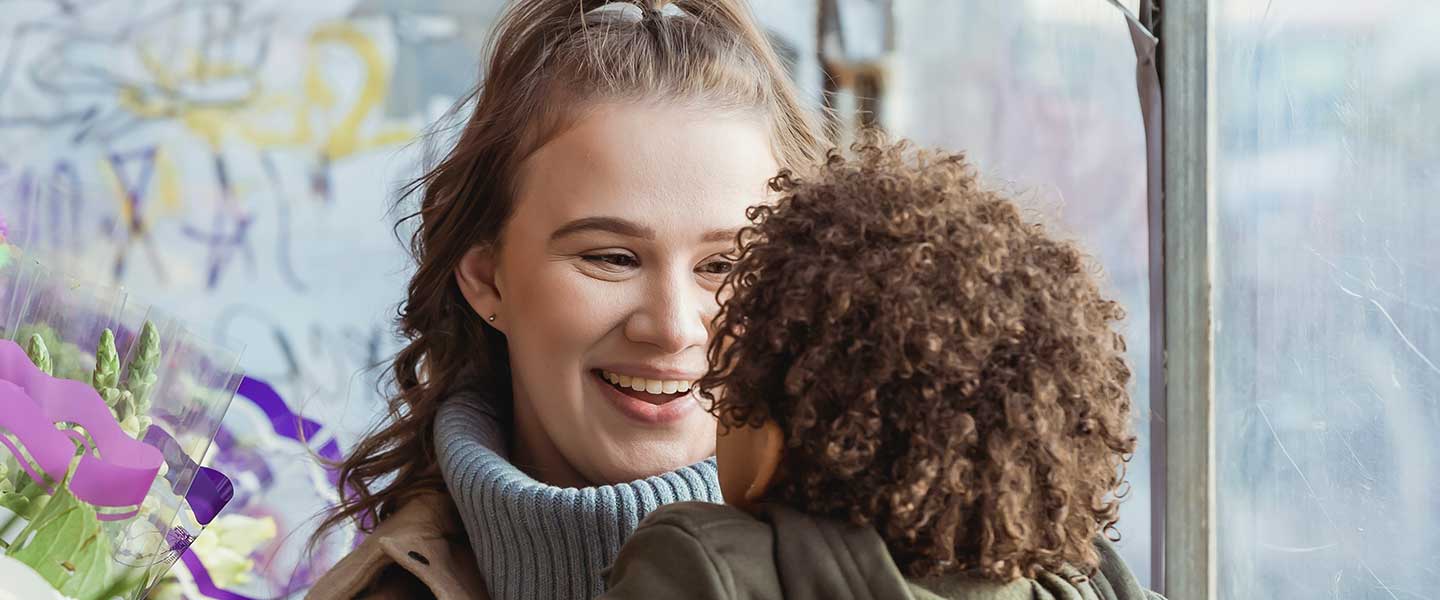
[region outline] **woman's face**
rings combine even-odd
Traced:
[[[602,106],[531,155],[521,166],[513,215],[503,230],[497,254],[472,250],[456,274],[473,307],[507,336],[514,385],[515,425],[512,460],[544,482],[564,486],[615,483],[653,475],[703,460],[714,452],[715,424],[688,389],[706,370],[710,322],[718,308],[716,290],[730,266],[722,255],[733,248],[737,230],[747,224],[745,209],[766,199],[766,182],[777,170],[766,127],[758,118],[659,105]]]

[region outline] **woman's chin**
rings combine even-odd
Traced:
[[[646,419],[627,414],[619,405],[634,398],[618,393],[606,383],[603,391],[607,397],[587,406],[598,407],[591,415],[576,422],[576,435],[567,440],[556,432],[551,433],[557,445],[564,449],[567,458],[586,479],[598,485],[624,483],[662,474],[706,460],[714,454],[716,425],[714,418],[691,397],[674,400],[666,409],[674,412],[661,419]]]
[[[714,452],[712,423],[707,430],[712,439],[709,444],[699,446],[678,442],[636,442],[618,445],[605,455],[609,459],[592,466],[593,473],[586,473],[587,477],[598,485],[624,483],[664,474],[708,459]]]

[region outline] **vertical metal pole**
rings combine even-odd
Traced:
[[[1141,0],[1139,17],[1126,16],[1137,62],[1137,88],[1146,136],[1147,212],[1149,264],[1149,328],[1150,342],[1148,398],[1150,411],[1148,447],[1144,448],[1150,459],[1150,527],[1151,587],[1162,590],[1165,579],[1164,561],[1165,523],[1167,500],[1165,485],[1167,472],[1165,382],[1165,316],[1164,187],[1163,103],[1160,82],[1158,40],[1152,32],[1158,31],[1158,11],[1154,0]]]
[[[1187,600],[1214,600],[1217,596],[1214,422],[1212,263],[1215,219],[1214,156],[1216,137],[1214,91],[1214,23],[1217,3],[1210,0],[1168,0],[1163,2],[1160,33],[1164,123],[1164,183],[1163,214],[1165,363],[1166,443],[1164,578],[1160,585],[1168,597]]]

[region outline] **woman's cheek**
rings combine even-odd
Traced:
[[[531,300],[533,315],[550,339],[561,342],[575,352],[585,352],[623,319],[627,282],[603,281],[569,268],[570,273],[557,273],[547,277]]]

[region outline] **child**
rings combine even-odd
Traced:
[[[1102,534],[1114,530],[1124,463],[1134,448],[1123,339],[1112,327],[1124,314],[1119,304],[1104,298],[1080,250],[1023,221],[1014,203],[980,186],[974,171],[959,155],[917,153],[871,135],[848,158],[835,151],[811,179],[782,172],[770,185],[783,196],[775,206],[754,208],[726,289],[730,295],[716,320],[710,372],[699,384],[720,422],[717,454],[725,505],[674,503],[651,514],[624,546],[608,575],[608,598],[920,598],[1140,600],[1159,597],[1141,588]]]

